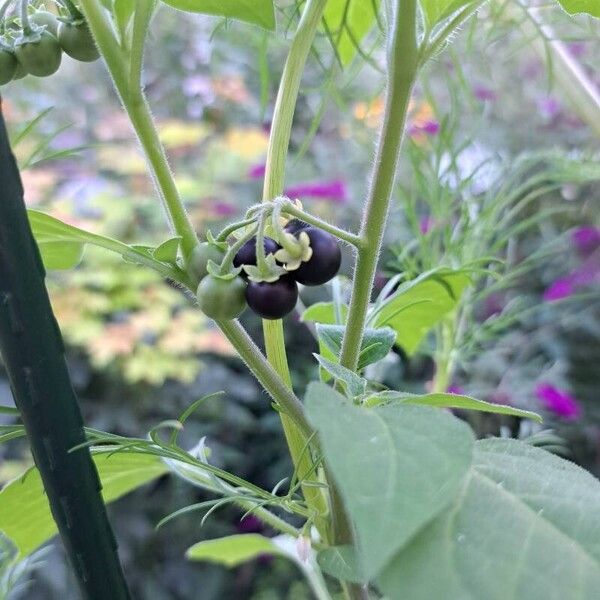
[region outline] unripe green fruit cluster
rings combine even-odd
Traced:
[[[74,59],[83,62],[92,62],[99,58],[99,53],[87,24],[83,21],[61,21],[52,13],[41,9],[29,15],[29,24],[32,29],[31,35],[22,34],[13,44],[9,44],[6,37],[0,47],[0,85],[23,78],[28,74],[38,77],[46,77],[55,73],[60,67],[63,52]]]

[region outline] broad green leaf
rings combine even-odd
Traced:
[[[471,4],[475,4],[478,0],[420,0],[420,2],[425,19],[430,28],[451,15],[458,10],[463,7]]]
[[[384,358],[390,351],[396,339],[396,333],[389,327],[381,327],[376,329],[370,328],[365,329],[359,357],[359,370]],[[317,323],[317,332],[319,340],[329,351],[333,357],[338,358],[340,354],[345,328],[343,325],[332,325]],[[331,357],[325,354],[326,358]]]
[[[361,575],[361,570],[357,560],[356,553],[353,547],[349,546],[343,546],[327,548],[318,553],[317,557],[317,561],[322,571],[327,574],[341,581],[349,581],[355,583],[361,583],[365,582],[365,577]]]
[[[566,12],[572,15],[576,14],[585,13],[595,17],[600,18],[600,2],[597,0],[558,0],[559,3]]]
[[[404,349],[409,355],[415,352],[428,332],[443,319],[443,317],[456,307],[465,289],[470,283],[469,276],[463,272],[444,269],[426,273],[415,279],[402,284],[383,304],[376,306],[369,318],[369,325],[377,327],[389,326],[396,331],[396,344]]]
[[[344,383],[345,384],[348,395],[352,398],[363,395],[366,392],[367,380],[361,377],[352,371],[344,367],[337,362],[333,362],[319,355],[315,355],[317,360],[323,369],[324,369],[335,379]]]
[[[16,544],[22,559],[57,533],[57,529],[51,514],[38,470],[32,467],[20,477],[9,482],[0,492],[0,530]],[[130,453],[118,453],[111,456],[105,452],[93,456],[103,488],[102,492],[105,502],[110,502],[164,474],[168,470],[159,457]]]
[[[308,321],[313,322],[327,324],[337,324],[334,305],[332,302],[318,302],[307,308],[302,314],[301,319],[304,323]],[[345,323],[348,312],[348,306],[344,304],[340,306],[341,317],[341,321]]]
[[[258,25],[270,30],[275,29],[275,16],[273,2],[272,0],[162,0],[167,4],[177,9],[188,12],[202,13],[245,21],[254,24]]]
[[[391,599],[429,600],[433,598],[450,600],[596,600],[600,589],[600,482],[586,471],[547,452],[515,440],[494,439],[476,442],[473,466],[463,490],[451,507],[420,532],[395,558],[378,580],[381,589]]]
[[[80,263],[83,257],[84,245],[78,242],[61,241],[40,243],[39,244],[40,253],[45,267],[50,270],[59,270],[72,269]]]
[[[310,383],[306,397],[306,409],[309,420],[319,433],[325,460],[336,481],[357,533],[359,553],[366,577],[371,577],[381,570],[404,545],[424,526],[453,501],[471,464],[473,437],[468,426],[447,413],[429,408],[405,405],[386,406],[372,409],[354,406],[330,387],[321,383]]]
[[[69,268],[75,265],[75,247],[81,254],[84,243],[98,246],[119,254],[126,260],[152,268],[165,276],[186,284],[187,275],[180,269],[154,258],[155,249],[147,247],[130,246],[112,238],[86,231],[63,222],[45,213],[29,209],[28,216],[32,231],[41,253],[43,261],[47,268]],[[169,240],[167,244],[172,245],[173,241]]]
[[[445,393],[436,393],[420,395],[396,391],[385,391],[374,395],[366,400],[365,404],[369,406],[381,405],[391,403],[403,403],[416,405],[479,411],[483,412],[513,416],[531,419],[540,423],[544,420],[537,413],[517,408],[511,406],[492,403],[480,400],[467,396],[457,394]]]
[[[329,35],[334,45],[340,60],[343,66],[347,65],[354,57],[357,52],[362,41],[372,28],[376,21],[379,0],[328,0],[323,17]]]
[[[268,538],[258,534],[240,534],[212,540],[202,541],[190,547],[185,554],[188,559],[200,561],[207,561],[220,564],[231,568],[258,557],[263,554],[281,554],[280,549]]]
[[[176,265],[181,237],[174,237],[160,244],[153,252],[153,256],[156,260]]]

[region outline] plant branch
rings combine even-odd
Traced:
[[[306,439],[310,438],[314,433],[305,416],[302,404],[292,391],[265,358],[259,349],[237,320],[231,321],[216,321],[217,324],[224,334],[234,346],[250,370],[273,399],[284,414],[288,416]]]
[[[130,71],[128,67],[129,57],[120,46],[100,0],[80,0],[89,27],[103,56],[119,96],[128,115],[149,163],[156,186],[159,191],[173,231],[182,238],[182,248],[185,259],[189,256],[198,242],[196,234],[187,214],[175,184],[164,149],[153,122],[149,106],[141,88],[130,89]]]
[[[263,201],[270,201],[283,193],[286,160],[289,148],[292,124],[303,71],[327,0],[308,0],[305,6],[287,57],[280,83],[273,116],[266,162]],[[291,378],[286,354],[282,320],[263,320],[263,329],[267,359],[286,384],[291,388]],[[286,414],[281,414],[282,425],[293,462],[298,469],[301,478],[313,471],[312,459],[308,453],[302,453],[308,438]],[[319,488],[304,486],[303,493],[308,505],[319,515],[326,515],[327,509],[324,495]],[[328,534],[326,522],[320,517],[314,522],[325,542]]]
[[[356,370],[377,263],[382,243],[405,125],[409,101],[418,69],[417,22],[417,0],[396,0],[388,53],[388,68],[389,78],[386,96],[385,113],[368,199],[364,210],[360,233],[364,245],[358,252],[347,326],[343,342],[340,363],[351,370]]]

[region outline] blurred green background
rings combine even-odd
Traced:
[[[559,451],[600,475],[600,301],[600,180],[594,166],[600,150],[598,139],[568,98],[513,5],[487,7],[426,70],[414,93],[407,139],[378,284],[400,271],[413,275],[439,264],[458,267],[467,244],[506,261],[499,280],[481,276],[466,316],[451,387],[485,399],[539,411],[562,440]],[[48,281],[53,305],[68,347],[69,365],[88,426],[125,435],[142,435],[162,420],[174,418],[201,395],[224,389],[226,396],[203,405],[181,435],[185,448],[208,435],[214,463],[268,489],[291,472],[277,413],[224,339],[180,291],[151,273],[89,247],[80,266],[71,272],[52,272]],[[198,231],[215,230],[259,200],[271,113],[294,16],[282,11],[277,39],[253,27],[159,9],[146,55],[146,89],[181,192]],[[75,225],[134,243],[159,243],[170,236],[143,158],[101,62],[89,65],[65,59],[58,74],[48,79],[27,78],[3,88],[3,105],[13,137],[39,116],[15,150],[21,165],[28,204]],[[382,113],[383,62],[382,33],[376,29],[364,42],[363,53],[342,73],[322,32],[304,78],[294,125],[287,180],[289,196],[299,197],[308,210],[340,225],[356,229],[367,188],[375,138]],[[185,561],[183,551],[196,541],[261,527],[252,518],[240,523],[238,513],[222,508],[203,526],[193,513],[156,530],[155,524],[168,513],[205,497],[186,483],[169,476],[111,505],[110,511],[134,597],[152,600],[310,598],[296,568],[279,558],[265,558],[231,571]],[[523,209],[504,246],[480,248],[473,240],[493,240],[498,224],[475,212],[468,217],[482,226],[475,236],[461,228],[465,211],[477,211],[496,200],[541,171],[554,173],[557,184],[542,191]],[[10,598],[71,600],[78,597],[58,543],[35,555],[32,567]],[[377,365],[371,376],[404,389],[425,390],[432,379],[437,346],[433,334],[410,359],[400,350]],[[557,11],[546,16],[594,85],[600,86],[600,36],[587,19],[569,20]],[[318,375],[311,353],[318,348],[307,326],[290,316],[286,321],[286,338],[298,391]],[[528,436],[537,433],[531,424],[487,416],[469,419],[478,434]],[[32,462],[23,442],[0,446],[0,484],[11,479]],[[331,288],[302,291],[304,305],[331,298]],[[335,293],[346,294],[351,259],[348,254]],[[260,322],[247,312],[242,320],[260,342]],[[8,384],[0,372],[0,404],[12,405]]]

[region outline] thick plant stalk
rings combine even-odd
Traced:
[[[100,492],[101,485],[88,449],[69,450],[85,441],[82,418],[67,369],[61,335],[54,317],[44,283],[45,272],[28,222],[19,172],[9,145],[3,117],[0,110],[0,179],[2,190],[0,201],[0,350],[9,378],[14,397],[27,433],[35,463],[40,473],[52,512],[70,560],[75,571],[84,597],[89,600],[126,600],[130,597],[118,557],[116,544]]]
[[[388,81],[384,119],[375,162],[371,184],[360,231],[363,245],[358,252],[350,306],[340,360],[341,364],[351,370],[356,370],[363,336],[369,302],[386,223],[404,131],[408,106],[418,67],[417,20],[417,0],[395,0],[393,19],[391,25],[388,54]]]

